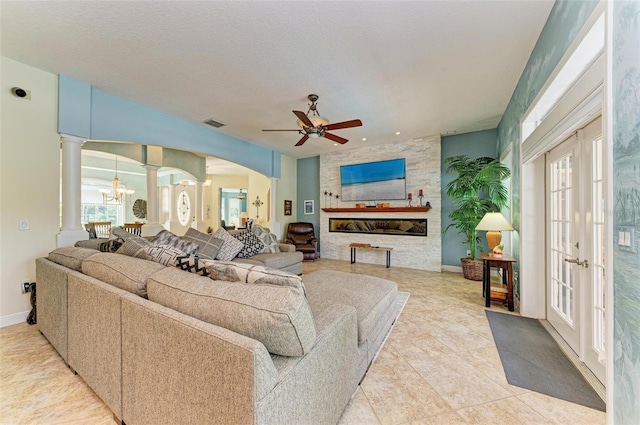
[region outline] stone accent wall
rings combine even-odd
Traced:
[[[419,189],[424,189],[424,200],[431,203],[432,208],[429,212],[387,213],[376,212],[360,213],[326,213],[320,209],[320,226],[321,254],[322,258],[345,260],[350,259],[349,243],[362,243],[393,248],[391,255],[391,266],[436,271],[441,271],[441,168],[440,135],[406,141],[402,143],[385,144],[328,153],[320,155],[320,208],[355,207],[355,203],[338,201],[334,198],[330,201],[323,194],[327,191],[340,194],[340,166],[344,165],[402,158],[406,159],[406,190],[414,195],[413,207],[418,205],[417,195]],[[329,217],[343,217],[368,219],[387,217],[392,218],[428,218],[428,237],[408,237],[388,235],[336,233],[329,233]],[[357,262],[385,265],[385,253],[381,251],[360,250],[357,255]],[[386,201],[393,207],[406,207],[407,201]]]

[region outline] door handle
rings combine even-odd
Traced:
[[[582,261],[579,260],[579,258],[572,259],[570,258],[565,258],[564,261],[568,263],[571,263],[576,264],[585,268],[588,268],[589,266],[588,260],[586,259]]]

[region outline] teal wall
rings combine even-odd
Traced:
[[[319,239],[320,235],[320,180],[320,157],[316,156],[297,160],[297,202],[296,206],[297,212],[297,218],[299,222],[309,222],[313,223],[316,235]],[[314,200],[314,215],[304,215],[304,200]]]
[[[546,23],[519,80],[505,112],[498,127],[498,144],[497,155],[500,156],[511,144],[514,161],[519,161],[521,144],[519,124],[523,116],[594,9],[598,1],[588,1],[558,0],[554,5]],[[511,223],[516,231],[512,232],[512,252],[515,259],[520,259],[519,245],[520,215],[520,167],[514,167],[512,171],[511,184],[513,188],[512,194]],[[519,281],[516,280],[514,292],[519,295]],[[519,271],[518,262],[514,268]]]
[[[623,249],[616,244],[614,250],[614,351],[613,356],[614,378],[613,399],[615,424],[640,424],[640,276],[638,272],[640,257],[638,246],[640,241],[640,72],[640,3],[636,1],[615,1],[613,5],[613,16],[612,37],[613,41],[612,86],[613,111],[612,124],[613,143],[614,241],[620,225],[635,230],[635,252]]]
[[[441,139],[441,160],[456,155],[467,155],[472,158],[475,158],[483,156],[496,157],[497,129],[489,130],[450,136],[443,136]],[[460,266],[460,259],[466,256],[466,252],[468,248],[463,236],[459,234],[455,228],[451,228],[442,239],[442,265]],[[446,194],[445,186],[456,177],[455,173],[446,173],[446,166],[443,162],[442,169],[441,185],[442,191],[442,208],[441,212],[442,230],[452,222],[448,216],[454,206],[452,201]],[[487,251],[486,241],[483,241],[483,250]]]
[[[60,75],[59,80],[59,109],[58,132],[95,140],[107,140],[128,142],[166,147],[192,152],[197,152],[218,157],[239,164],[256,171],[268,177],[280,177],[280,152],[267,149],[227,135],[201,124],[192,123],[156,110],[101,91],[85,83]]]

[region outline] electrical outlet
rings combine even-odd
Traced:
[[[29,230],[30,226],[29,220],[27,219],[20,219],[19,222],[19,230]]]
[[[20,284],[22,293],[26,293],[30,292],[30,284],[29,282],[25,282]]]
[[[468,250],[466,252],[467,257],[470,257],[471,256],[471,252],[472,251]]]

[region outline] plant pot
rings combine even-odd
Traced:
[[[461,263],[463,271],[463,275],[465,279],[477,281],[483,281],[483,261],[479,260],[474,260],[470,258],[461,258]]]

